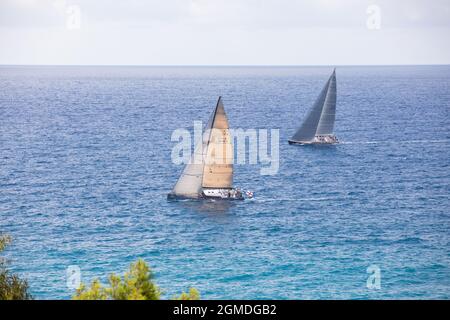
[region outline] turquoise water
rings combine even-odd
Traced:
[[[157,281],[168,297],[191,286],[197,287],[204,298],[283,299],[450,298],[450,200],[450,66],[421,67],[337,67],[338,98],[336,134],[343,143],[333,147],[299,147],[286,144],[333,70],[326,67],[253,68],[235,67],[226,68],[86,67],[0,67],[0,230],[13,236],[14,242],[5,253],[13,270],[28,278],[34,296],[41,299],[68,298],[74,292],[66,287],[66,267],[78,264],[84,281],[125,270],[130,262],[142,257],[153,267]],[[194,119],[206,122],[219,94],[223,96],[231,126],[243,128],[280,128],[280,168],[277,175],[260,176],[261,165],[238,165],[235,169],[235,185],[255,191],[255,200],[233,203],[167,202],[166,197],[183,168],[171,163],[171,134],[174,129],[192,127]],[[381,289],[375,290],[366,287],[369,265],[379,266],[381,273]]]

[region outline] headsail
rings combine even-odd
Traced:
[[[174,187],[171,193],[176,195],[185,197],[190,198],[198,198],[201,192],[203,175],[203,170],[204,166],[203,162],[204,152],[206,144],[204,140],[208,138],[205,133],[204,133],[201,141],[197,141],[194,152],[189,161],[186,165],[182,173]]]
[[[306,119],[291,139],[294,141],[312,141],[317,134],[331,134],[333,130],[336,106],[336,83],[335,70],[323,88],[320,94],[316,100]]]
[[[214,117],[214,113],[211,115],[200,140],[195,142],[195,147],[194,152],[191,157],[174,187],[171,193],[175,195],[190,198],[198,198],[201,193],[203,177],[204,163],[204,159],[206,154],[209,137],[209,129],[211,128]]]
[[[230,134],[228,121],[221,98],[220,96],[214,113],[209,136],[206,153],[202,187],[207,188],[232,188],[233,182],[233,168],[234,152]]]

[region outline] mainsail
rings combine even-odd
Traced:
[[[209,139],[207,145],[207,149],[206,153],[202,187],[205,188],[232,188],[233,180],[233,165],[234,155],[228,121],[221,98],[219,97],[211,126]]]
[[[219,97],[216,107],[207,124],[201,140],[197,142],[194,152],[189,162],[185,167],[181,175],[171,193],[175,195],[190,198],[196,198],[200,197],[203,188],[231,188],[233,180],[233,161],[234,157],[228,123],[221,97]]]
[[[318,126],[317,130],[316,135],[328,135],[333,134],[334,124],[335,120],[336,106],[336,76],[334,70],[328,82],[328,88],[326,97],[322,112]]]
[[[332,134],[335,120],[336,102],[336,79],[335,70],[334,70],[315,102],[306,119],[298,130],[291,139],[294,141],[312,141],[316,135],[325,135]]]

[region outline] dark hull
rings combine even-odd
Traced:
[[[291,145],[304,145],[307,143],[297,141],[289,140],[288,139],[288,143]]]
[[[291,145],[335,145],[339,143],[340,142],[308,142],[300,141],[288,140],[288,143]]]
[[[182,196],[171,193],[170,192],[167,196],[167,200],[175,201],[180,200],[198,200],[201,198],[190,197]]]
[[[192,200],[196,201],[209,200],[233,201],[238,201],[246,199],[242,196],[238,197],[227,197],[227,198],[211,196],[200,195],[197,197],[192,197],[182,196],[170,193],[167,196],[167,200],[173,201],[182,200]]]

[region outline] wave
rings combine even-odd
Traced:
[[[259,202],[265,202],[284,201],[319,201],[332,200],[336,200],[346,198],[345,196],[343,197],[322,197],[302,198],[295,198],[297,199],[289,198],[268,198],[264,199],[258,198],[253,198],[252,201]]]
[[[402,140],[382,141],[344,141],[339,143],[342,144],[390,144],[416,144],[421,143],[419,144],[436,143],[450,143],[450,139],[446,139],[444,140]]]

